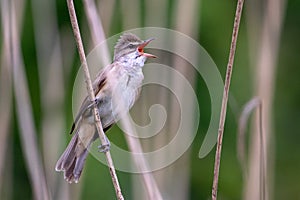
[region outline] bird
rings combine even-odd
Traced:
[[[70,134],[74,133],[74,134],[68,145],[56,163],[55,170],[64,172],[64,179],[70,183],[78,183],[80,177],[83,169],[90,145],[99,137],[96,129],[94,117],[92,109],[93,109],[95,103],[99,111],[100,118],[103,128],[104,133],[121,118],[124,113],[127,113],[139,97],[142,84],[144,77],[142,70],[143,67],[147,58],[156,58],[155,55],[144,52],[145,46],[149,44],[154,38],[143,40],[131,33],[128,32],[121,35],[114,48],[114,53],[113,62],[100,70],[93,82],[93,90],[95,94],[95,101],[91,102],[88,96],[84,99],[76,116],[70,132]],[[104,152],[108,150],[110,145],[109,140],[106,138],[108,145],[106,146],[99,146],[100,151]]]

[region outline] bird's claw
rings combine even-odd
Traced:
[[[92,103],[88,105],[87,110],[91,108],[93,107],[91,106],[98,105],[100,101],[100,99],[96,97],[94,101],[92,101]]]
[[[110,149],[110,143],[105,143],[107,144],[99,145],[98,147],[98,151],[102,153],[105,153],[109,151]]]
[[[105,153],[109,151],[110,150],[110,146],[111,146],[110,142],[106,136],[105,137],[106,143],[102,144],[98,146],[98,151],[102,153]]]

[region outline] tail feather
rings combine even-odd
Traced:
[[[63,171],[65,180],[69,182],[70,183],[74,182],[77,183],[79,179],[83,169],[87,155],[88,155],[88,149],[91,143],[98,138],[98,134],[95,134],[95,128],[93,124],[81,124],[76,130],[76,132],[69,143],[66,149],[61,156],[57,162],[55,167],[56,171]],[[113,125],[110,125],[104,128],[104,132],[105,132]]]
[[[75,167],[76,162],[74,162],[68,167],[70,168],[67,168],[64,172],[64,178],[67,182],[72,183],[74,179],[74,183],[75,182],[73,172],[73,171]]]
[[[88,154],[88,152],[86,148],[84,151],[76,160],[75,169],[74,167],[73,174],[75,182],[78,182],[79,179],[84,165],[86,158]]]
[[[79,142],[79,137],[77,133],[76,133],[71,140],[69,144],[66,149],[57,162],[56,167],[55,166],[56,171],[64,171],[64,179],[70,183],[74,182],[77,183],[80,177],[86,158],[88,154],[88,150],[86,148],[78,155],[77,156],[76,147]]]
[[[56,171],[63,171],[69,168],[70,166],[73,162],[75,158],[75,150],[78,140],[78,134],[75,134],[72,138],[68,145],[66,149],[57,162],[55,167]]]

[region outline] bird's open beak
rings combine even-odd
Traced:
[[[138,46],[138,50],[140,54],[146,57],[153,58],[155,58],[158,57],[152,54],[146,53],[144,51],[144,47],[148,45],[153,39],[154,41],[154,38],[149,38],[151,39],[146,40],[141,44]]]

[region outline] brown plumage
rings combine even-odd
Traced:
[[[99,110],[100,117],[104,132],[106,132],[113,124],[117,122],[123,113],[127,112],[133,105],[139,95],[139,91],[143,78],[142,68],[147,57],[155,57],[154,55],[148,54],[143,52],[143,48],[153,39],[143,41],[133,34],[128,33],[121,36],[115,47],[114,56],[114,60],[112,64],[107,66],[97,75],[93,85],[94,92],[97,100],[97,106]],[[74,133],[74,134],[66,149],[57,162],[55,169],[58,171],[64,171],[64,179],[70,183],[78,182],[88,153],[88,149],[92,142],[98,138],[98,134],[95,127],[91,103],[88,97],[86,97],[83,102],[72,126],[70,134]]]

